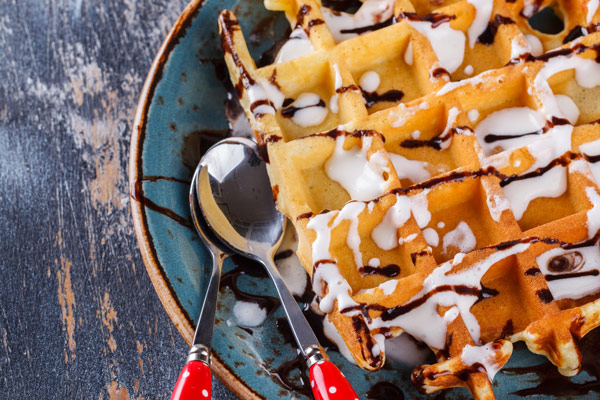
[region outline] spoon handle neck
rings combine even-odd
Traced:
[[[305,317],[293,296],[290,292],[282,278],[277,267],[274,262],[272,256],[268,256],[260,259],[264,265],[274,284],[278,293],[283,308],[298,346],[304,356],[307,357],[306,350],[314,346],[319,346],[319,342]]]

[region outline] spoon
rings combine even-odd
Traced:
[[[311,328],[283,280],[272,259],[282,240],[286,224],[286,217],[276,209],[265,163],[259,156],[256,146],[252,141],[242,138],[230,138],[219,142],[209,149],[201,161],[202,167],[199,172],[198,179],[199,202],[201,211],[209,227],[215,232],[216,236],[238,253],[262,263],[274,283],[298,347],[307,361],[311,387],[316,400],[339,399],[359,399],[353,389],[340,371],[328,358]]]
[[[179,376],[171,396],[171,400],[209,399],[211,395],[211,388],[212,382],[210,369],[211,353],[211,348],[216,307],[221,271],[223,262],[230,252],[208,227],[199,209],[197,180],[203,165],[199,164],[194,174],[191,185],[189,195],[190,211],[195,228],[199,236],[208,249],[212,260],[212,269],[207,290],[197,324],[192,346],[188,354],[186,364]]]

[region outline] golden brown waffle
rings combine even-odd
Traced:
[[[266,0],[268,9],[284,11],[294,31],[275,63],[258,69],[250,56],[236,17],[228,10],[220,15],[221,39],[231,79],[266,158],[278,207],[293,221],[299,236],[298,256],[309,273],[322,310],[335,325],[358,365],[372,371],[385,363],[385,339],[407,333],[430,346],[440,362],[413,370],[413,383],[425,393],[456,386],[468,387],[476,399],[492,399],[492,377],[509,359],[514,341],[524,341],[532,352],[545,355],[565,375],[575,375],[580,369],[579,339],[600,323],[600,249],[598,245],[600,222],[600,123],[600,33],[595,32],[597,0],[565,3],[566,28],[558,35],[544,35],[529,28],[527,17],[551,3],[488,1],[482,0],[435,2],[424,0],[368,0],[354,16],[330,12],[315,1]]]

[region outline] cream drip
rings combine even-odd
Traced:
[[[345,136],[341,135],[336,138],[336,144],[334,152],[331,158],[325,163],[325,171],[329,178],[339,183],[348,193],[353,200],[370,200],[380,196],[389,188],[390,180],[389,175],[387,180],[383,178],[383,173],[388,169],[385,157],[379,152],[372,154],[370,158],[367,157],[367,153],[371,146],[373,140],[372,136],[363,136],[361,139],[363,145],[359,148],[355,146],[348,150],[344,150]]]
[[[416,183],[424,181],[430,178],[431,174],[429,171],[429,163],[417,160],[410,160],[400,155],[393,153],[387,153],[393,165],[399,179],[409,179],[411,182]]]
[[[524,34],[525,38],[531,50],[531,54],[536,57],[540,55],[544,52],[543,46],[539,38],[538,39],[535,35],[529,34]]]
[[[496,361],[496,353],[490,342],[482,346],[478,346],[466,345],[461,352],[461,359],[464,364],[468,366],[472,366],[476,364],[482,365],[485,369],[491,383],[500,368]]]
[[[367,92],[375,92],[379,86],[381,81],[378,73],[374,71],[367,71],[360,77],[359,84],[362,89]]]
[[[439,236],[435,229],[431,228],[427,228],[422,231],[423,236],[425,240],[430,246],[437,247],[439,243]]]
[[[600,139],[594,141],[583,144],[579,146],[579,151],[588,156],[596,156],[600,155]],[[597,184],[600,185],[600,161],[595,163],[587,163]]]
[[[408,65],[412,66],[413,62],[413,49],[412,42],[409,42],[405,51],[404,58],[405,63]]]
[[[315,50],[306,32],[302,27],[298,26],[291,33],[287,42],[283,45],[279,51],[275,61],[276,64],[287,62],[304,55],[313,53]]]
[[[424,21],[418,21],[406,20],[412,27],[427,38],[431,45],[442,67],[451,73],[455,72],[463,62],[465,46],[465,37],[462,31],[455,30],[451,28],[449,22],[441,23],[434,28],[432,22]]]
[[[444,235],[443,242],[443,253],[448,253],[448,248],[453,247],[457,249],[463,253],[467,253],[475,249],[477,241],[475,236],[467,223],[461,220],[454,230],[448,232]]]
[[[383,250],[391,250],[398,246],[398,229],[406,223],[411,215],[411,200],[406,196],[396,195],[396,201],[394,205],[388,209],[382,220],[372,231],[371,236],[376,245]]]
[[[479,37],[486,29],[492,13],[493,5],[493,0],[467,0],[469,4],[474,5],[476,12],[475,16],[468,29],[469,43],[470,48],[473,48]]]

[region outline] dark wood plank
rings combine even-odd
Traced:
[[[135,0],[3,0],[0,4],[0,224],[0,397],[54,399],[167,399],[186,356],[187,347],[164,311],[143,266],[131,223],[127,182],[128,151],[133,114],[145,75],[164,36],[187,2],[180,0],[139,1]],[[235,399],[220,383],[214,383],[215,398]]]

